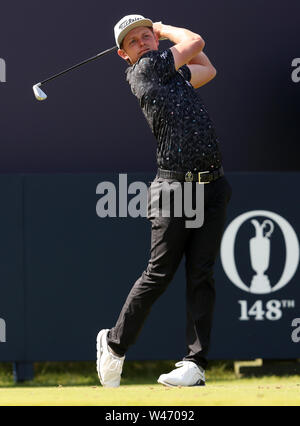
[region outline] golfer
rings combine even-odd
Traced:
[[[97,369],[101,385],[108,387],[119,387],[125,354],[130,346],[134,344],[153,304],[167,288],[184,255],[186,259],[186,302],[187,316],[186,339],[187,352],[183,360],[177,363],[174,370],[159,377],[158,382],[168,386],[205,386],[205,372],[211,332],[215,297],[213,271],[225,224],[226,209],[231,196],[231,188],[223,173],[219,143],[214,126],[204,105],[196,90],[211,81],[217,72],[203,51],[205,44],[201,36],[186,29],[155,23],[139,15],[129,15],[120,20],[115,27],[115,36],[118,47],[118,55],[130,65],[126,72],[132,92],[137,98],[144,114],[157,141],[157,159],[158,169],[155,184],[162,187],[164,183],[176,182],[183,187],[186,181],[192,186],[193,197],[197,195],[196,185],[204,185],[204,223],[200,228],[190,229],[185,226],[186,217],[149,217],[152,227],[151,257],[147,267],[130,292],[115,326],[109,330],[101,330],[97,337]],[[175,45],[163,51],[158,51],[160,39],[168,39]],[[169,308],[172,315],[172,304]]]

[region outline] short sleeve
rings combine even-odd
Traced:
[[[186,81],[190,82],[191,80],[191,72],[190,68],[186,65],[185,65],[181,67],[178,71]]]
[[[189,69],[186,65],[182,67],[176,72],[174,57],[170,48],[163,51],[154,50],[147,52],[132,66],[126,70],[127,80],[131,87],[132,93],[140,99],[146,92],[149,93],[150,91],[157,90],[159,85],[167,85],[176,76],[180,75],[185,79],[189,81],[191,80],[191,74]]]
[[[155,50],[148,52],[140,58],[138,62],[135,66],[137,71],[143,74],[146,78],[150,78],[157,77],[166,80],[174,76],[176,72],[174,59],[171,49],[166,50],[161,52]]]

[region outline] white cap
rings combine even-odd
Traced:
[[[153,22],[149,19],[142,17],[144,16],[138,15],[129,15],[124,17],[116,24],[114,28],[114,32],[116,43],[119,48],[126,35],[133,29],[137,27],[145,26],[148,27],[153,27]]]

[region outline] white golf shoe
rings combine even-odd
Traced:
[[[172,387],[181,386],[205,386],[205,372],[202,368],[197,366],[194,362],[188,361],[181,361],[175,364],[178,368],[174,370],[167,374],[163,374],[159,377],[158,382],[164,385]]]
[[[110,329],[104,329],[99,332],[97,339],[97,368],[98,376],[102,385],[105,387],[116,387],[120,386],[120,383],[123,365],[126,356],[120,357],[113,354],[109,349],[107,342],[107,335]]]

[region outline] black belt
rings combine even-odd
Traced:
[[[211,183],[219,178],[224,175],[223,167],[213,171],[195,172],[188,171],[188,172],[169,171],[169,170],[158,169],[157,176],[163,178],[168,179],[172,179],[177,180],[183,182],[190,182],[207,183]]]

